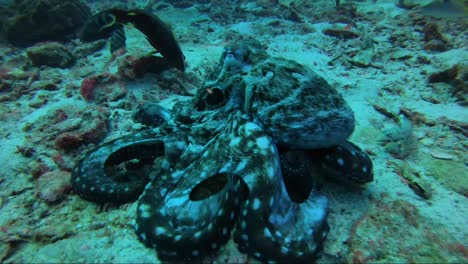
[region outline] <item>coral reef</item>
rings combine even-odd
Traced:
[[[4,6],[3,8],[12,10],[15,14],[8,19],[3,21],[4,25],[3,30],[7,41],[15,45],[22,46],[28,46],[40,41],[59,40],[64,40],[67,34],[74,33],[85,21],[91,14],[90,9],[78,0],[19,0],[13,2],[8,6]]]
[[[36,45],[26,50],[27,55],[31,60],[34,66],[38,67],[43,65],[53,67],[66,68],[70,67],[75,63],[75,59],[71,52],[69,51],[67,47],[59,43],[54,42],[45,43]]]

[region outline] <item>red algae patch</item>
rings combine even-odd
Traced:
[[[105,137],[108,131],[108,122],[109,112],[104,108],[96,106],[81,107],[72,105],[65,105],[54,110],[49,110],[48,113],[40,117],[32,123],[27,123],[23,130],[31,134],[30,140],[33,145],[39,142],[46,145],[47,148],[52,148],[61,151],[70,151],[78,148],[83,145],[91,143],[97,143]]]

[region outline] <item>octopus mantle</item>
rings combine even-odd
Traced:
[[[309,69],[293,61],[269,57],[258,44],[244,43],[227,47],[217,68],[191,102],[177,104],[171,113],[160,111],[167,123],[153,129],[135,133],[103,144],[85,155],[74,169],[72,179],[74,191],[84,198],[98,202],[126,202],[138,199],[135,229],[140,240],[148,246],[156,248],[160,259],[177,261],[200,260],[214,253],[228,241],[232,235],[240,251],[263,261],[294,262],[310,262],[316,259],[329,230],[327,220],[328,200],[317,191],[317,176],[331,176],[345,182],[364,183],[372,180],[372,162],[357,146],[347,141],[354,128],[354,114],[340,95],[322,78]]]

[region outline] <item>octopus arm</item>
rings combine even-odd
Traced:
[[[198,157],[189,166],[180,168],[157,176],[145,189],[138,202],[136,224],[135,229],[138,236],[146,245],[156,248],[159,258],[165,261],[197,261],[214,253],[229,240],[233,228],[246,195],[246,187],[241,178],[235,171],[242,173],[242,151],[239,151],[236,140],[230,137],[233,126],[242,130],[241,123],[231,119],[231,126],[209,141]]]
[[[328,209],[328,203],[325,197],[310,191],[306,199],[300,202],[293,201],[287,190],[278,166],[279,160],[270,165],[275,167],[275,176],[273,181],[259,183],[249,190],[249,197],[241,211],[241,215],[236,230],[234,238],[239,247],[240,251],[263,261],[273,261],[281,263],[308,263],[317,258],[328,231],[328,225],[326,221]]]
[[[157,138],[152,132],[142,132],[126,136],[110,141],[87,153],[79,162],[72,172],[72,187],[75,193],[86,199],[98,202],[124,203],[136,200],[143,190],[149,179],[144,175],[133,175],[128,171],[120,169],[120,173],[119,180],[106,171],[111,167],[132,160],[137,160],[143,162],[152,162],[156,156],[164,155],[164,137]]]
[[[373,181],[373,165],[372,161],[365,151],[364,151],[356,145],[349,141],[345,141],[340,144],[333,147],[315,150],[310,150],[309,152],[320,165],[323,176],[340,183],[358,185],[367,183]]]
[[[265,133],[261,127],[252,122],[246,122],[236,129],[231,129],[230,139],[243,138],[238,143],[238,151],[244,154],[237,167],[234,172],[241,175],[248,189],[248,196],[240,209],[241,211],[234,234],[234,241],[238,244],[240,251],[263,261],[293,262],[291,263],[308,262],[316,258],[328,231],[326,220],[328,208],[328,203],[326,198],[309,191],[305,200],[298,202],[292,200],[286,189],[285,182],[282,176],[280,155],[272,139]]]

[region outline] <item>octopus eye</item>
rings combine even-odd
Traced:
[[[193,188],[189,195],[190,201],[198,201],[206,199],[209,197],[218,193],[225,187],[228,181],[228,175],[225,173],[218,173],[202,181]]]
[[[219,88],[209,88],[211,89],[207,89],[206,104],[209,106],[217,106],[224,102],[225,97],[224,96],[224,92]]]

